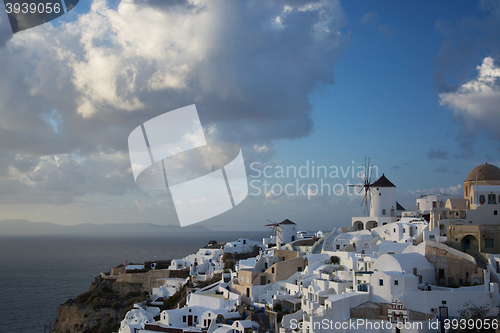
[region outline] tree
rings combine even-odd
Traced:
[[[464,305],[464,309],[459,310],[459,320],[464,319],[468,322],[471,318],[475,324],[477,320],[484,320],[489,311],[488,306],[477,306],[471,302],[466,302]],[[477,329],[471,329],[467,326],[462,332],[473,332],[480,331]]]
[[[459,318],[468,320],[469,319],[484,319],[489,311],[488,307],[484,306],[476,306],[474,303],[470,302],[466,302],[464,305],[464,309],[460,310],[459,311]]]
[[[339,264],[340,262],[340,258],[337,256],[331,256],[331,264]]]

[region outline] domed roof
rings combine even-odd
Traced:
[[[466,181],[485,180],[500,180],[500,168],[496,167],[495,165],[489,164],[485,163],[478,166],[472,169],[467,176]]]

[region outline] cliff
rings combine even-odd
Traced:
[[[145,293],[141,293],[142,288],[142,284],[119,282],[97,276],[87,292],[83,293],[59,306],[56,319],[54,323],[52,333],[106,333],[117,332],[121,321],[125,315],[133,306],[133,304],[141,302],[146,299]]]

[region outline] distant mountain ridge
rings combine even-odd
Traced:
[[[68,226],[47,222],[33,222],[21,219],[15,220],[0,220],[0,236],[29,235],[95,235],[118,235],[151,234],[160,235],[163,233],[191,233],[214,232],[212,230],[202,226],[191,226],[182,228],[176,225],[161,225],[149,223],[140,223],[128,224],[124,223],[110,224],[98,224],[86,223]]]

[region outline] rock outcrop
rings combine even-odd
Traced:
[[[60,305],[57,311],[57,317],[54,323],[51,333],[106,333],[117,332],[121,321],[127,312],[132,308],[135,303],[140,303],[146,299],[146,294],[141,292],[143,287],[142,284],[132,283],[124,283],[98,276],[95,278],[88,291],[82,294],[78,295],[75,299],[71,299]]]

